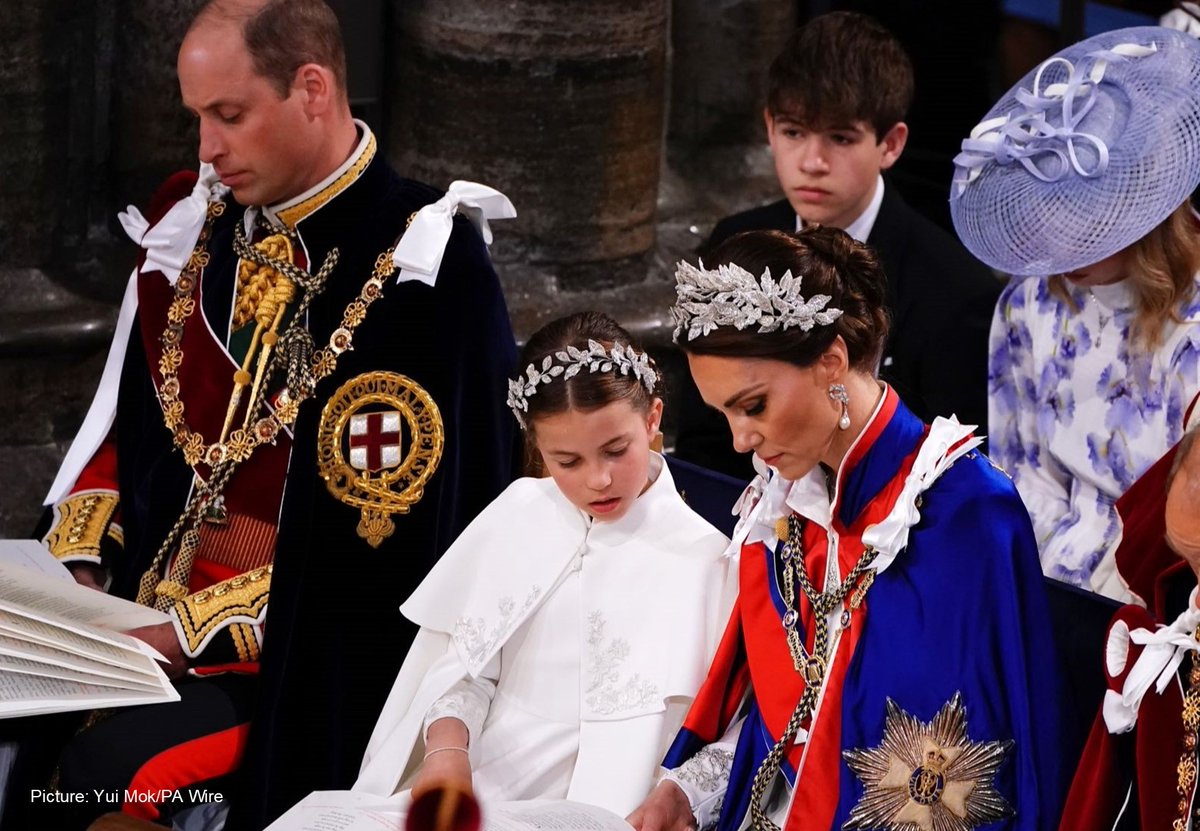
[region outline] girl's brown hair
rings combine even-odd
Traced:
[[[623,374],[618,371],[591,371],[584,369],[565,381],[561,376],[538,386],[535,393],[527,398],[528,410],[525,419],[532,433],[537,418],[570,410],[593,411],[616,401],[627,400],[638,412],[649,413],[654,397],[633,373]],[[551,321],[532,335],[522,351],[519,366],[541,366],[546,357],[565,350],[569,346],[586,351],[590,339],[609,349],[617,342],[640,353],[644,351],[614,319],[601,312],[585,311]]]

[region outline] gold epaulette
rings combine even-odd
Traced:
[[[257,660],[258,645],[249,623],[259,619],[268,602],[272,566],[267,566],[235,576],[177,601],[173,607],[181,626],[189,656],[196,657],[202,650],[209,638],[227,623],[238,627],[231,635],[242,660]]]
[[[120,528],[111,525],[111,520],[119,505],[119,497],[115,491],[85,491],[72,495],[54,507],[54,524],[44,540],[51,553],[60,560],[83,558],[99,559],[101,551],[101,544],[106,535],[112,536],[119,544],[124,542]]]

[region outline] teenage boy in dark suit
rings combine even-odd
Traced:
[[[796,231],[808,222],[838,227],[877,250],[886,274],[893,327],[883,355],[881,375],[923,421],[953,414],[986,432],[988,331],[1001,285],[989,269],[970,256],[956,239],[908,206],[882,175],[902,154],[909,132],[903,120],[913,96],[913,68],[899,41],[872,18],[847,11],[818,16],[796,31],[770,67],[764,121],[784,199],[724,218],[718,222],[703,250],[708,250],[736,232],[765,229]],[[702,407],[683,407],[676,453],[684,459],[747,478],[753,474],[748,456],[735,453],[724,420]],[[700,401],[693,388],[683,394]]]

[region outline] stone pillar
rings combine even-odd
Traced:
[[[88,138],[86,121],[92,114],[90,95],[82,101],[75,84],[83,77],[90,77],[88,64],[93,54],[91,39],[93,17],[91,5],[65,0],[37,0],[9,5],[0,16],[0,42],[4,43],[5,60],[0,61],[0,106],[4,113],[0,126],[0,267],[41,266],[51,261],[64,246],[77,244],[86,226],[86,199],[76,199],[78,163],[90,148],[77,146],[80,139]]]
[[[113,0],[31,0],[7,5],[0,17],[0,43],[4,43],[4,61],[0,61],[0,148],[0,312],[0,448],[0,469],[5,470],[5,487],[0,494],[0,537],[27,536],[33,529],[44,493],[92,395],[116,311],[113,301],[123,286],[123,275],[108,273],[104,263],[103,228],[96,228],[96,201],[104,186],[106,115],[113,14]]]
[[[496,186],[512,198],[521,217],[506,224],[493,252],[499,262],[512,261],[553,269],[564,288],[612,285],[645,277],[646,255],[655,243],[655,207],[662,145],[668,0],[524,0],[518,4],[501,0],[393,0],[394,36],[390,64],[388,154],[402,173],[442,188],[455,178],[476,179]]]
[[[198,136],[194,118],[182,107],[176,73],[176,58],[181,41],[202,0],[117,0],[118,23],[116,31],[111,121],[111,166],[112,184],[107,205],[111,214],[130,203],[144,207],[157,186],[174,171],[197,168]]]
[[[796,1],[790,0],[672,0],[672,56],[669,137],[670,146],[690,149],[766,142],[762,113],[765,102],[766,73],[769,65],[797,25]]]

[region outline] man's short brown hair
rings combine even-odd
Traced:
[[[210,0],[193,21],[192,28],[211,16],[240,24],[244,41],[258,74],[270,82],[282,97],[288,97],[297,70],[305,64],[312,63],[325,67],[333,73],[338,91],[346,97],[346,67],[345,48],[339,23],[332,9],[322,0],[268,0],[260,3],[243,0]]]
[[[905,117],[913,95],[913,71],[909,57],[897,39],[872,17],[852,12],[834,12],[814,18],[796,31],[771,65],[768,75],[767,110],[774,118],[785,117],[814,129],[825,129],[863,121],[873,126],[878,141]]]

